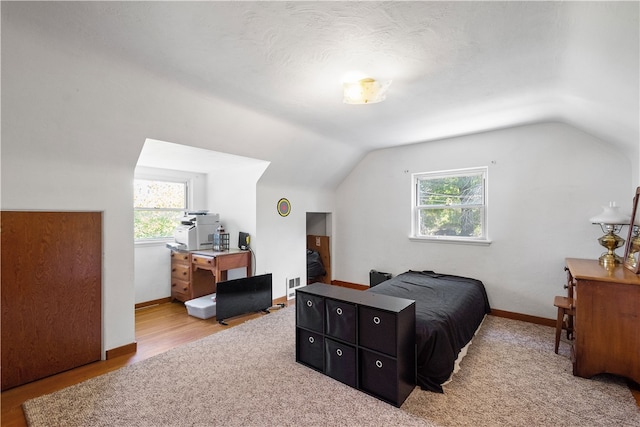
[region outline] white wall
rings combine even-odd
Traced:
[[[613,150],[611,145],[564,124],[548,123],[514,128],[440,141],[372,152],[358,165],[339,187],[336,193],[335,235],[334,278],[368,285],[368,272],[373,268],[396,275],[407,270],[430,270],[477,278],[484,282],[493,308],[554,319],[553,297],[564,293],[565,274],[563,270],[564,257],[597,258],[604,250],[596,241],[602,234],[600,228],[589,223],[588,219],[601,211],[601,206],[614,200],[629,214],[635,187],[630,184],[631,160]],[[494,242],[488,246],[417,242],[409,240],[411,213],[411,173],[474,167],[488,166],[489,237]],[[622,234],[626,239],[626,226]]]
[[[103,212],[103,352],[135,342],[134,309],[135,304],[132,187],[135,166],[145,140],[149,138],[271,161],[268,177],[260,178],[271,187],[268,195],[257,194],[256,215],[274,214],[276,200],[271,201],[269,195],[287,193],[279,190],[282,180],[294,179],[305,188],[294,201],[294,211],[325,197],[314,185],[323,186],[336,177],[328,175],[316,180],[308,171],[325,170],[332,165],[342,168],[355,161],[358,154],[355,150],[271,118],[176,85],[111,58],[97,56],[92,52],[80,52],[68,45],[14,23],[3,14],[2,29],[2,118],[1,201],[2,209],[31,210],[95,210]],[[270,267],[278,283],[284,283],[284,275],[304,273],[305,263],[292,247],[283,244],[289,240],[305,242],[304,214],[302,224],[267,215],[256,227],[253,242],[259,250],[257,264]],[[299,153],[316,146],[332,147],[332,154],[326,157],[316,156],[305,162],[286,163],[286,153]],[[281,291],[274,290],[274,297],[285,296],[284,284]],[[265,228],[265,238],[261,243],[261,227]],[[301,244],[300,256],[304,258],[304,243]],[[248,226],[238,222],[237,228]]]
[[[256,236],[257,196],[257,182],[264,172],[268,164],[227,169],[221,167],[215,172],[209,174],[208,186],[210,196],[209,209],[220,214],[221,222],[230,236],[230,248],[238,250],[238,235],[240,231],[249,233],[251,239],[250,246],[252,246]],[[242,268],[228,271],[227,278],[234,279],[246,276],[246,270]],[[255,272],[256,265],[251,266]]]
[[[259,181],[257,207],[258,207],[256,244],[254,248],[257,260],[257,274],[268,273],[273,273],[273,297],[278,298],[286,295],[286,279],[300,277],[302,284],[306,279],[306,224],[307,212],[334,212],[334,199],[333,192],[311,192],[304,188],[294,186],[286,187],[274,187]],[[289,215],[281,218],[276,209],[277,203],[283,197],[288,199],[291,204],[291,211]]]
[[[307,214],[307,225],[306,227],[308,235],[312,235],[331,236],[332,231],[331,214],[329,213],[319,213],[311,212]]]

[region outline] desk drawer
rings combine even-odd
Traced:
[[[189,253],[185,252],[177,252],[173,251],[172,253],[171,251],[171,259],[172,263],[187,264],[188,266],[189,262]]]
[[[215,263],[215,259],[216,258],[207,256],[199,255],[192,255],[191,258],[191,263],[196,266],[198,267],[211,269],[214,268]]]
[[[187,264],[183,264],[173,263],[171,267],[171,273],[172,279],[184,280],[187,281],[189,280],[190,266]]]
[[[247,267],[247,259],[248,253],[237,253],[235,254],[230,254],[220,255],[216,257],[216,262],[217,260],[219,270],[222,271],[231,270],[231,269]]]
[[[187,296],[189,295],[190,291],[190,282],[173,278],[172,278],[171,283],[171,292],[173,297],[175,298],[175,294],[181,294]]]

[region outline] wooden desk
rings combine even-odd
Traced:
[[[566,258],[569,292],[573,292],[576,308],[574,331],[575,336],[572,352],[573,374],[587,379],[599,373],[608,373],[625,376],[640,384],[640,277],[622,266],[606,269],[595,260]]]
[[[171,280],[171,298],[182,302],[216,292],[216,283],[227,280],[227,270],[239,268],[246,268],[246,276],[252,276],[251,251],[232,250],[221,252],[209,250],[189,251],[178,251],[172,250],[171,257],[172,261],[171,266],[172,275]]]

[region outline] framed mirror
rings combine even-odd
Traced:
[[[638,187],[634,197],[631,218],[625,249],[623,263],[625,267],[637,274],[640,270],[640,214],[638,207],[640,196],[640,187]]]

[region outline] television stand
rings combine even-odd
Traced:
[[[281,309],[286,307],[286,304],[282,303],[278,303],[278,304],[273,305],[270,307],[262,310],[265,314],[269,314],[270,312],[270,310],[277,309]]]

